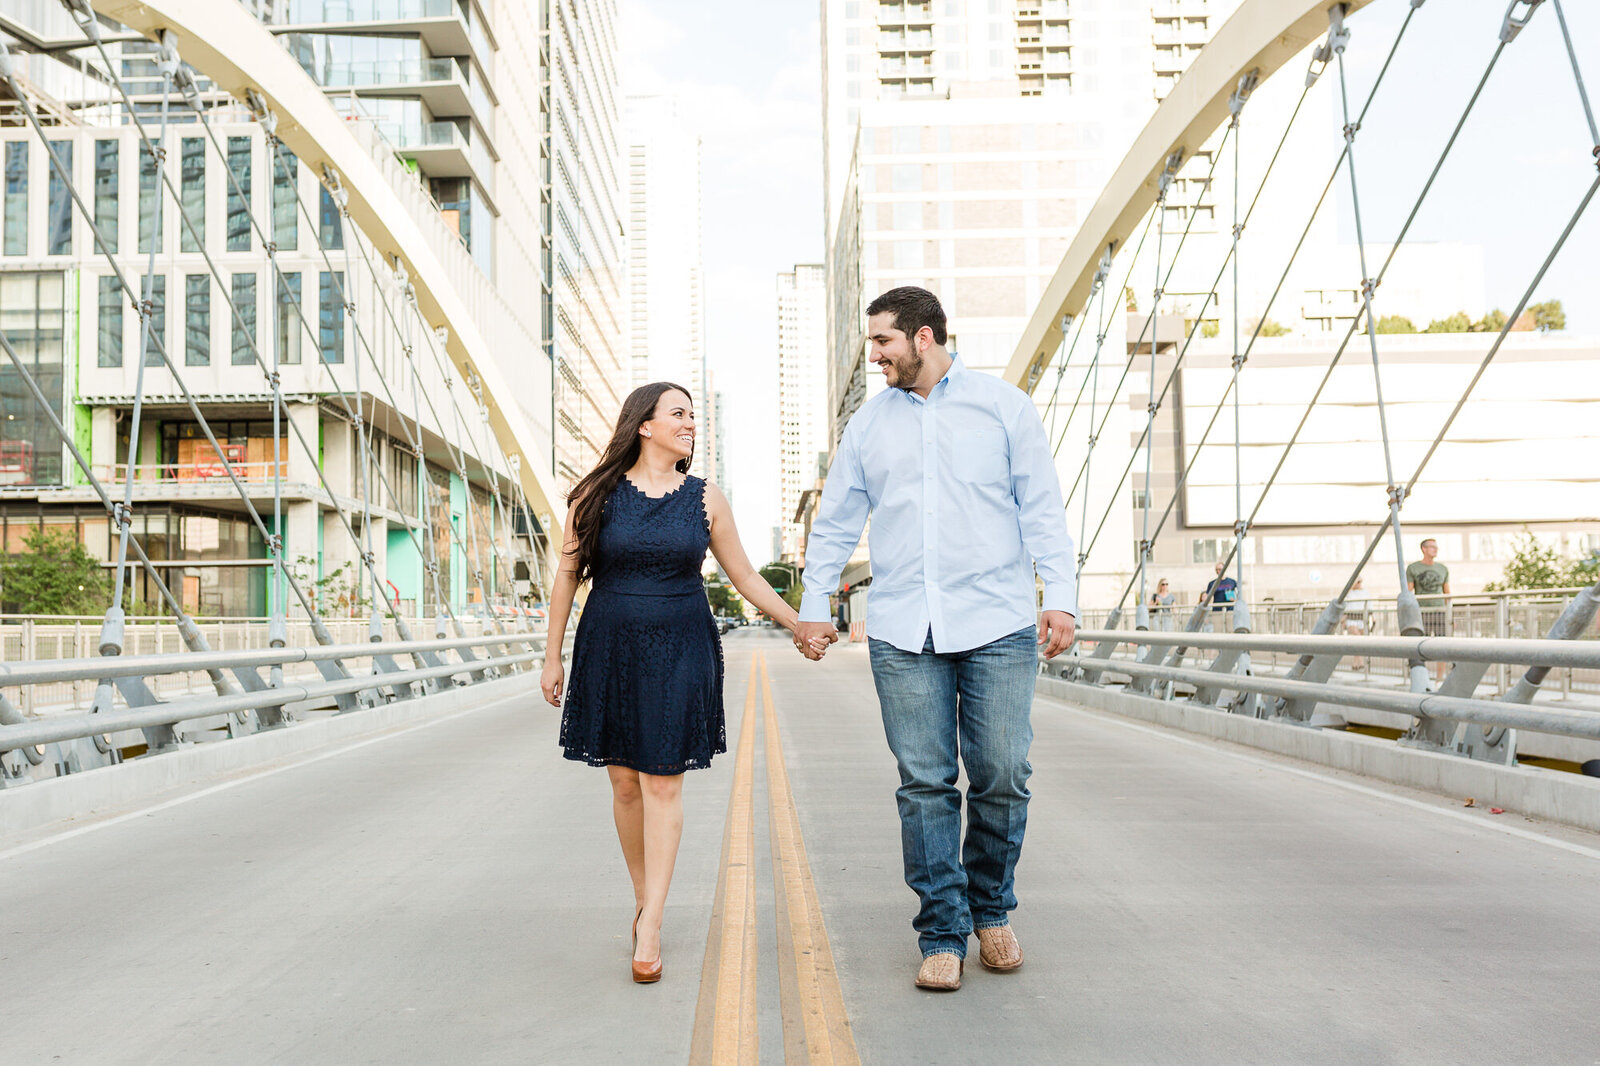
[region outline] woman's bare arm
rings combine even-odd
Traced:
[[[723,572],[741,596],[787,629],[793,631],[798,621],[798,611],[789,605],[755,569],[749,561],[738,534],[730,506],[725,496],[716,485],[708,481],[705,490],[705,507],[711,526],[711,550]]]

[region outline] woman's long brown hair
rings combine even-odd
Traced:
[[[604,504],[625,474],[638,460],[641,449],[639,429],[653,418],[661,396],[668,391],[678,391],[690,397],[688,389],[669,382],[655,382],[632,390],[623,403],[614,432],[601,458],[594,468],[577,483],[567,497],[569,505],[568,518],[576,538],[574,553],[579,584],[591,577],[598,552]],[[675,469],[687,474],[693,455],[675,463]]]

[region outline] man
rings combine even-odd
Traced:
[[[888,743],[897,760],[905,879],[922,902],[914,924],[923,958],[915,983],[934,991],[959,989],[970,933],[977,931],[983,965],[1001,973],[1019,968],[1023,953],[1008,924],[1027,813],[1031,705],[1037,668],[1037,642],[1051,658],[1071,646],[1077,609],[1073,551],[1050,447],[1031,398],[996,377],[970,371],[946,350],[946,317],[937,299],[924,289],[903,286],[884,293],[867,308],[871,359],[892,387],[865,403],[847,425],[830,470],[808,542],[797,646],[834,636],[827,605],[870,514],[872,584],[866,622],[872,668]],[[966,833],[963,843],[957,752],[968,776]],[[1044,583],[1043,613],[1036,618],[1035,570]]]
[[[1237,582],[1232,578],[1224,575],[1224,562],[1218,561],[1214,566],[1215,578],[1207,584],[1199,600],[1200,604],[1211,603],[1213,615],[1219,612],[1231,610],[1237,594]],[[1208,618],[1203,629],[1208,632],[1213,630],[1213,623]]]
[[[1446,565],[1436,562],[1438,547],[1436,541],[1430,538],[1421,542],[1422,560],[1410,563],[1405,571],[1408,588],[1416,595],[1421,608],[1424,633],[1429,636],[1447,636],[1448,601],[1444,598],[1450,594],[1449,570]],[[1443,681],[1448,664],[1442,661],[1435,661],[1433,670],[1436,681]]]

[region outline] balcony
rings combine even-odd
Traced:
[[[451,121],[433,121],[415,127],[384,130],[385,134],[401,157],[415,162],[424,175],[431,177],[476,177],[485,188],[493,188],[492,167],[495,157],[483,140],[470,131],[470,123]]]
[[[929,3],[891,3],[880,5],[877,11],[876,20],[879,26],[897,26],[906,25],[931,26],[933,22],[932,7]]]
[[[291,0],[283,17],[266,27],[275,34],[309,31],[340,32],[360,31],[416,33],[432,55],[463,55],[474,53],[486,70],[493,59],[479,27],[470,24],[455,0]]]
[[[433,115],[443,118],[478,113],[465,61],[448,58],[423,59],[348,63],[310,72],[315,80],[326,89],[340,92],[355,89],[363,96],[420,98]]]

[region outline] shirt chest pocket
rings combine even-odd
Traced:
[[[952,470],[958,480],[969,483],[1003,485],[1009,481],[1010,467],[1007,436],[999,426],[983,426],[964,431],[952,437]]]

